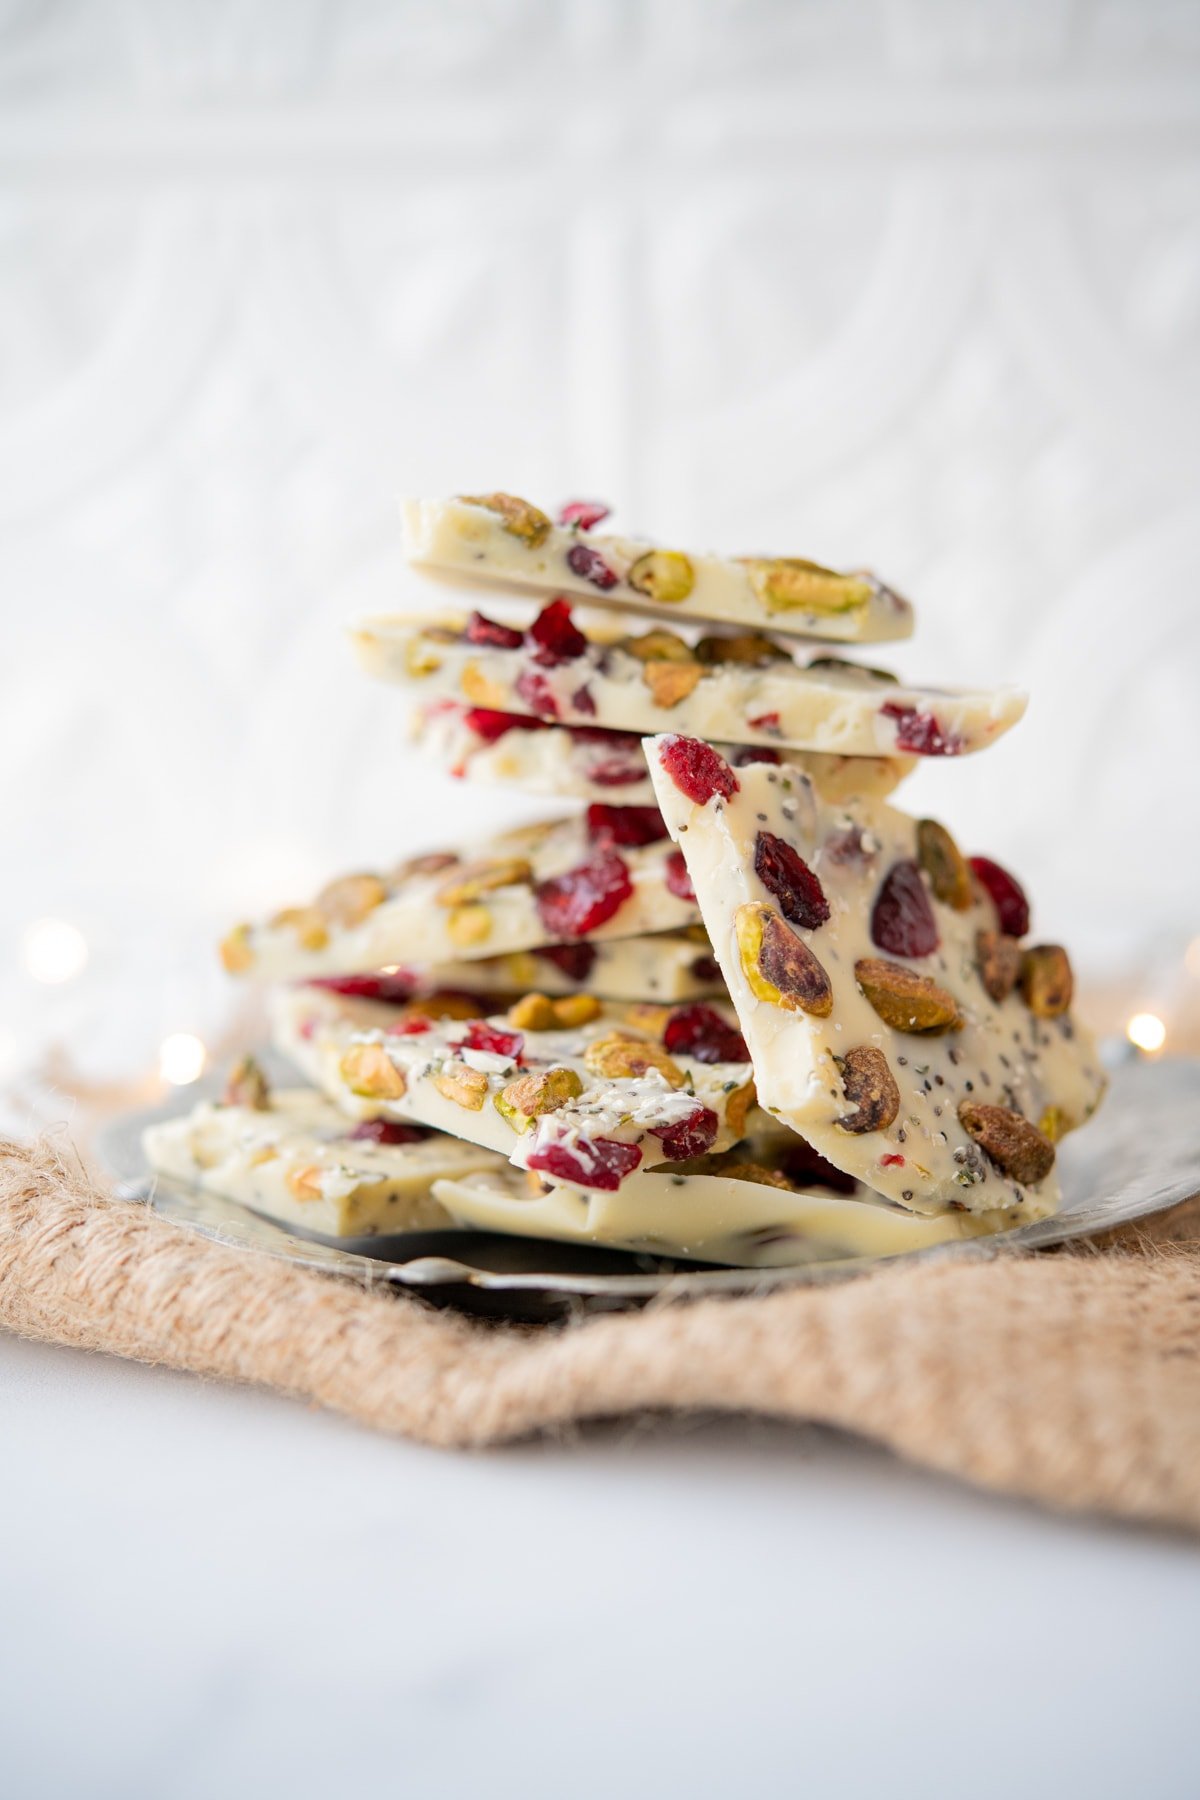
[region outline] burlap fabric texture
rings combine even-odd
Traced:
[[[1059,1508],[1102,1511],[1200,1528],[1200,1199],[1139,1230],[1078,1251],[888,1268],[848,1282],[757,1297],[672,1305],[537,1330],[484,1324],[206,1240],[136,1205],[109,1199],[60,1143],[29,1147],[0,1142],[0,1325],[26,1336],[279,1389],[381,1429],[444,1446],[484,1446],[589,1418],[656,1409],[717,1409],[828,1423],[863,1434],[928,1467]]]

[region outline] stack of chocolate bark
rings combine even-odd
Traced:
[[[365,668],[414,691],[416,744],[450,774],[576,803],[563,819],[334,880],[311,901],[231,931],[221,950],[231,974],[271,982],[274,1042],[310,1085],[273,1091],[251,1058],[234,1070],[224,1097],[146,1134],[151,1164],[278,1218],[335,1236],[455,1224],[751,1266],[897,1251],[1027,1223],[1057,1207],[1056,1143],[1093,1113],[1105,1085],[1091,1038],[1072,1016],[1072,969],[1061,946],[1029,943],[1029,905],[1016,879],[988,857],[965,856],[941,824],[903,814],[888,799],[917,761],[983,750],[1022,716],[1021,694],[912,688],[840,651],[911,634],[912,607],[869,572],[838,573],[803,559],[699,556],[605,533],[605,508],[574,502],[554,520],[525,501],[500,493],[406,506],[407,555],[423,571],[504,599],[503,619],[477,609],[368,620],[354,635]]]

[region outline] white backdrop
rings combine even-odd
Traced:
[[[440,781],[407,755],[400,697],[357,676],[340,635],[351,615],[421,597],[399,557],[396,492],[506,488],[548,503],[580,492],[616,502],[622,522],[674,540],[873,563],[919,603],[919,637],[889,661],[929,680],[1017,680],[1033,691],[1028,721],[994,753],[922,772],[912,798],[1027,877],[1040,930],[1078,945],[1094,972],[1181,957],[1200,915],[1200,5],[1177,0],[394,0],[390,3],[0,0],[0,762],[5,880],[0,885],[0,1062],[19,1063],[64,1032],[88,1067],[141,1067],[167,1029],[214,1033],[230,1003],[208,945],[238,915],[295,898],[332,872],[517,814],[521,801]],[[22,967],[22,933],[44,915],[78,924],[92,948],[86,975],[51,991]]]

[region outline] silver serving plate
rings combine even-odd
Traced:
[[[140,1147],[144,1126],[191,1109],[203,1091],[192,1087],[166,1105],[121,1117],[102,1136],[100,1151],[118,1179],[117,1197],[150,1205],[162,1215],[228,1245],[257,1250],[311,1269],[372,1285],[390,1284],[469,1311],[536,1320],[558,1317],[570,1311],[629,1307],[667,1296],[743,1295],[855,1276],[890,1262],[979,1258],[1056,1245],[1150,1217],[1200,1193],[1200,1059],[1130,1062],[1114,1071],[1110,1092],[1095,1119],[1060,1146],[1059,1163],[1064,1199],[1058,1215],[997,1237],[967,1239],[892,1257],[842,1259],[771,1269],[736,1269],[462,1228],[335,1240],[285,1227],[240,1205],[177,1181],[149,1175]]]

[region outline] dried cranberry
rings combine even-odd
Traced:
[[[689,965],[689,972],[695,980],[712,984],[720,979],[720,973],[719,966],[714,957],[706,953],[699,956]]]
[[[542,609],[529,628],[525,638],[533,645],[533,654],[536,661],[546,668],[579,658],[587,650],[587,640],[572,622],[570,606],[566,600],[560,597],[551,601]]]
[[[546,728],[543,720],[521,714],[514,714],[490,709],[474,708],[466,711],[463,720],[470,730],[486,742],[492,743],[513,730],[536,730]]]
[[[624,1178],[639,1166],[642,1156],[639,1146],[598,1137],[587,1144],[581,1143],[572,1148],[552,1143],[529,1154],[528,1168],[546,1173],[558,1180],[607,1191],[617,1190]]]
[[[533,954],[548,961],[568,979],[581,984],[589,975],[598,955],[595,946],[586,943],[544,946],[536,949]]]
[[[412,1016],[385,1026],[386,1034],[408,1037],[425,1034],[432,1029],[432,1022],[428,1017],[420,1016]]]
[[[664,876],[666,887],[672,895],[689,904],[695,904],[696,898],[693,884],[682,853],[677,848],[668,854],[664,867]]]
[[[714,1008],[702,1002],[693,1002],[674,1008],[668,1020],[663,1037],[664,1048],[670,1053],[686,1055],[703,1064],[749,1061],[747,1047],[741,1033],[727,1022]]]
[[[592,803],[586,809],[586,824],[591,842],[608,846],[639,847],[663,840],[668,834],[666,825],[657,807],[652,805],[613,806],[603,803]]]
[[[970,857],[969,862],[971,869],[988,893],[996,907],[1001,931],[1009,937],[1020,938],[1028,932],[1030,925],[1030,910],[1028,900],[1019,882],[1000,865],[987,857]]]
[[[804,1139],[798,1139],[795,1145],[788,1150],[783,1160],[782,1171],[792,1182],[800,1184],[817,1184],[841,1193],[853,1193],[857,1187],[856,1179],[831,1163]]]
[[[632,767],[627,764],[613,760],[594,764],[586,770],[587,779],[594,785],[606,788],[612,788],[636,784],[645,780],[645,768]]]
[[[535,901],[542,924],[553,937],[567,939],[586,935],[611,919],[634,890],[626,864],[614,852],[605,852],[563,874],[543,881],[535,889]]]
[[[739,790],[739,784],[729,764],[709,745],[698,739],[672,735],[664,739],[660,753],[661,764],[679,789],[696,804],[703,805],[717,793],[727,800]]]
[[[611,787],[629,785],[646,780],[646,768],[641,739],[633,734],[608,731],[600,727],[569,727],[573,744],[587,751],[594,747],[597,753],[594,760],[587,760],[585,773],[594,786]]]
[[[866,862],[874,853],[867,845],[862,828],[855,823],[833,833],[826,839],[823,848],[825,856],[836,865],[844,865]]]
[[[596,713],[596,705],[589,686],[585,681],[571,696],[571,704],[575,711],[585,716],[594,717]]]
[[[521,671],[515,684],[516,693],[534,713],[548,719],[557,719],[559,715],[558,703],[545,676],[537,669],[528,668]]]
[[[517,1031],[508,1031],[492,1026],[487,1020],[473,1020],[468,1023],[465,1035],[455,1048],[486,1052],[515,1060],[520,1058],[524,1047],[524,1035]]]
[[[701,1104],[693,1112],[674,1124],[650,1129],[652,1135],[660,1140],[665,1158],[669,1161],[680,1161],[705,1154],[711,1147],[717,1135],[719,1124],[717,1113]]]
[[[958,734],[945,730],[933,713],[923,713],[913,706],[905,706],[895,702],[886,702],[881,709],[881,714],[897,722],[896,749],[910,754],[934,756],[950,756],[960,754],[965,747],[964,739]]]
[[[929,897],[916,862],[908,858],[895,863],[885,878],[874,905],[871,917],[871,936],[874,943],[892,954],[913,957],[928,955],[937,949],[940,941],[937,924]]]
[[[779,735],[781,730],[780,714],[776,711],[770,711],[746,720],[748,725],[753,729],[761,731],[769,735]]]
[[[419,984],[415,976],[405,971],[399,970],[390,973],[380,973],[314,978],[309,985],[349,997],[373,1000],[393,1004],[403,1003],[411,999]]]
[[[573,573],[605,592],[617,584],[619,577],[596,550],[581,543],[575,543],[568,552],[566,560]]]
[[[781,761],[780,752],[769,746],[751,746],[738,747],[732,758],[732,763],[736,768],[755,764],[771,764],[778,765]]]
[[[558,523],[563,526],[571,526],[583,530],[591,530],[610,515],[611,508],[603,503],[583,501],[571,501],[564,505],[559,514]]]
[[[524,641],[522,632],[510,628],[483,615],[477,611],[472,611],[463,635],[471,644],[508,649],[516,649],[521,647]]]
[[[350,1141],[368,1141],[383,1145],[396,1146],[421,1141],[429,1135],[428,1129],[416,1125],[380,1118],[361,1120],[354,1129],[342,1135]]]
[[[754,865],[756,874],[777,901],[784,916],[793,923],[808,929],[816,929],[830,918],[830,908],[819,879],[798,854],[786,841],[769,832],[759,830],[756,840]]]

